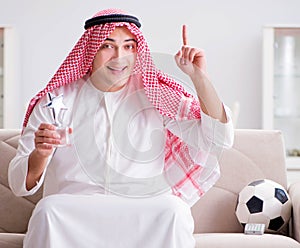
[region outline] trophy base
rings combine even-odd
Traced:
[[[56,132],[60,135],[60,139],[61,143],[55,146],[60,147],[64,147],[69,146],[71,145],[70,140],[70,138],[69,127],[57,127]]]

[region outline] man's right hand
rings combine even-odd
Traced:
[[[51,155],[55,146],[60,144],[60,138],[59,134],[54,130],[56,130],[56,126],[51,124],[45,123],[41,123],[37,131],[35,132],[35,136],[34,141],[36,153],[37,155],[45,158]]]

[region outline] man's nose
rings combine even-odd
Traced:
[[[115,57],[116,58],[120,58],[124,56],[124,52],[122,48],[120,47],[119,47],[115,48],[114,58]]]

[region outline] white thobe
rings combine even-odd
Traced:
[[[9,168],[9,183],[14,193],[21,196],[34,194],[44,182],[44,198],[37,204],[30,221],[28,230],[23,247],[84,247],[90,248],[131,247],[161,247],[194,247],[193,230],[193,219],[190,212],[190,206],[177,197],[171,194],[171,190],[163,175],[164,162],[165,130],[169,130],[193,147],[200,148],[208,153],[213,150],[217,154],[216,150],[231,146],[232,142],[232,126],[230,117],[227,113],[228,121],[225,125],[201,112],[201,120],[176,121],[160,115],[147,98],[140,83],[129,83],[118,92],[102,92],[96,89],[90,81],[81,79],[74,83],[55,90],[54,95],[64,94],[64,102],[68,109],[64,120],[66,124],[72,127],[71,146],[57,148],[51,157],[41,178],[35,187],[28,191],[25,186],[27,172],[28,156],[34,148],[34,133],[41,122],[53,122],[50,112],[44,107],[48,101],[46,97],[42,98],[33,111],[19,143],[18,151]]]

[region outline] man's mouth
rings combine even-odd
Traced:
[[[127,67],[127,66],[118,67],[112,66],[107,66],[108,69],[115,72],[120,72],[124,71]]]

